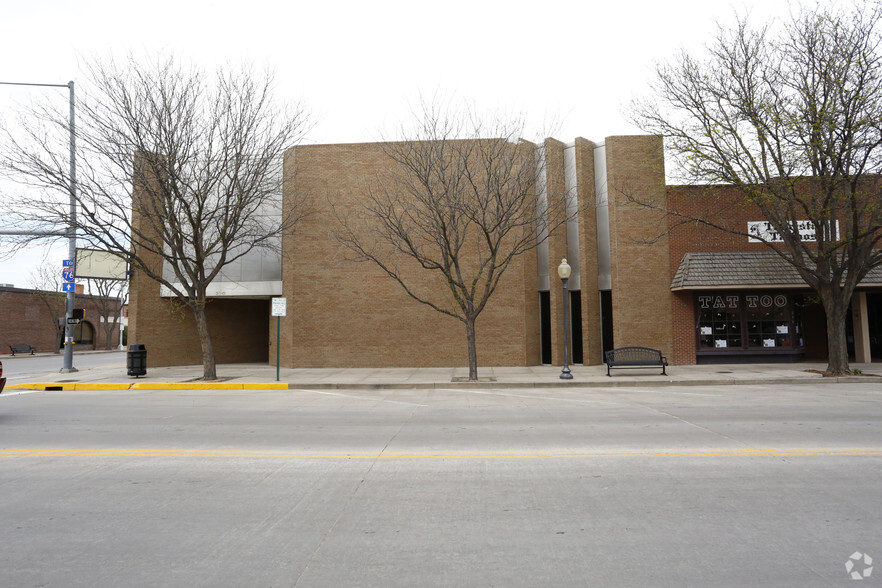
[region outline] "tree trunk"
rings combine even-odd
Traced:
[[[477,364],[476,339],[475,322],[474,318],[468,317],[465,322],[466,327],[468,346],[469,372],[469,381],[477,381],[478,377]]]
[[[117,325],[115,320],[112,324],[109,320],[109,316],[105,318],[104,329],[105,341],[105,345],[104,349],[109,351],[112,347],[112,342],[113,334]]]
[[[216,380],[216,363],[210,331],[205,310],[205,304],[197,302],[191,306],[195,316],[197,331],[201,345],[203,366],[204,371],[203,376],[203,380]]]
[[[838,376],[851,374],[849,363],[846,335],[846,320],[848,320],[848,299],[843,297],[843,291],[835,292],[831,289],[823,288],[819,293],[826,315],[826,320],[828,356],[828,364],[825,372],[825,376]]]

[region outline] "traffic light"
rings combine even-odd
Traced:
[[[74,308],[72,314],[71,318],[79,320],[83,320],[85,317],[85,310],[82,308]]]

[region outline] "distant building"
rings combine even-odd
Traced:
[[[606,349],[636,344],[660,349],[674,365],[708,362],[823,360],[827,354],[824,315],[805,284],[761,243],[695,225],[673,228],[664,214],[628,203],[628,195],[670,206],[689,206],[692,186],[666,186],[661,137],[618,136],[596,143],[580,138],[568,144],[549,139],[542,147],[547,163],[537,182],[537,200],[569,199],[580,214],[544,243],[513,263],[477,324],[479,366],[561,364],[563,355],[562,288],[555,269],[564,256],[573,268],[569,283],[571,362],[599,365]],[[281,321],[281,365],[290,367],[467,366],[464,325],[411,300],[398,286],[370,264],[348,261],[346,251],[334,240],[334,216],[320,210],[299,224],[293,237],[283,241],[281,258],[255,253],[230,269],[210,287],[209,321],[218,362],[263,362],[275,360],[275,320],[270,318],[270,297],[287,297],[287,315]],[[355,210],[376,175],[391,168],[381,143],[302,146],[288,151],[285,161],[285,198],[295,193],[309,194],[343,212]],[[202,356],[191,313],[181,313],[164,288],[137,272],[131,283],[130,343],[146,344],[152,365],[198,364]],[[877,268],[858,286],[848,327],[856,360],[862,363],[882,355],[882,268]],[[742,206],[737,214],[719,221],[745,227],[765,221],[753,207]]]
[[[0,285],[0,353],[8,353],[10,345],[27,344],[36,348],[38,352],[54,352],[63,349],[63,326],[65,322],[66,294],[59,292],[47,292]],[[120,341],[120,301],[115,298],[105,298],[76,293],[76,307],[85,309],[85,319],[73,328],[75,351],[85,350],[116,349]],[[101,314],[107,314],[113,326],[108,340],[105,318]]]

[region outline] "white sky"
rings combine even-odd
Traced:
[[[547,0],[543,2],[452,0],[437,2],[373,0],[352,2],[159,0],[132,2],[101,0],[5,0],[2,10],[3,33],[0,37],[0,81],[85,84],[78,65],[82,57],[169,52],[184,60],[209,67],[246,61],[276,69],[279,97],[301,102],[311,114],[314,125],[306,143],[372,142],[407,115],[420,94],[452,96],[474,102],[480,109],[525,113],[537,128],[560,120],[556,138],[568,143],[579,135],[597,142],[607,136],[640,133],[622,114],[623,107],[636,95],[645,92],[654,62],[672,56],[680,47],[697,48],[710,39],[717,22],[731,22],[736,11],[748,11],[759,20],[788,14],[789,0],[651,0],[635,1]],[[30,288],[32,272],[44,257],[58,261],[59,271],[68,246],[62,244],[51,251],[41,247],[0,262],[0,283]],[[33,95],[55,95],[63,107],[67,98],[67,89],[22,89],[0,85],[0,116],[8,117],[15,102],[27,104]]]

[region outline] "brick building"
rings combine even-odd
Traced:
[[[63,344],[63,331],[60,327],[65,315],[66,303],[66,294],[58,292],[48,292],[4,286],[0,286],[0,353],[9,352],[9,345],[26,344],[35,347],[38,352],[52,352],[60,350]],[[119,299],[85,295],[79,290],[76,295],[76,307],[84,309],[86,318],[73,329],[75,350],[117,349],[120,341],[119,319],[120,315],[120,303]],[[107,315],[114,324],[108,340],[103,314]]]
[[[556,267],[565,256],[573,269],[569,284],[573,363],[600,364],[604,349],[638,344],[659,349],[674,363],[822,359],[826,353],[823,311],[811,301],[810,290],[789,270],[769,256],[764,245],[697,226],[674,226],[663,212],[631,203],[633,199],[682,208],[693,205],[696,187],[666,186],[661,137],[620,135],[598,143],[579,138],[568,145],[552,139],[537,147],[545,162],[537,175],[537,201],[563,201],[578,214],[545,242],[513,263],[477,324],[479,366],[561,364],[563,355],[562,298]],[[464,325],[412,300],[374,265],[352,261],[334,236],[335,216],[354,212],[374,179],[391,165],[380,143],[298,146],[285,154],[283,199],[308,194],[316,208],[282,244],[281,257],[255,252],[230,268],[210,287],[207,311],[218,362],[274,362],[275,320],[270,318],[270,298],[281,296],[287,298],[287,315],[281,319],[281,365],[293,367],[467,366]],[[182,309],[161,286],[137,271],[131,282],[130,342],[147,345],[151,365],[198,364],[202,358],[191,313]],[[882,354],[882,269],[877,268],[857,289],[850,328],[858,362]],[[733,206],[728,221],[737,224],[764,221],[753,209]],[[424,287],[436,287],[425,277]]]

